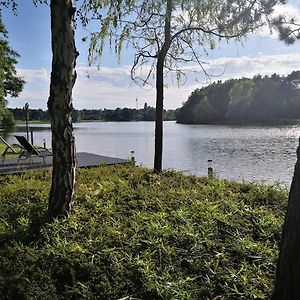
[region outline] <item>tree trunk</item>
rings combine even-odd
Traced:
[[[163,74],[164,70],[164,59],[160,58],[159,57],[157,62],[156,69],[156,108],[155,131],[155,144],[154,167],[154,172],[158,173],[161,172],[162,168],[162,162],[163,140],[163,110],[164,88]]]
[[[297,161],[295,167],[294,174],[290,190],[289,197],[288,206],[282,233],[279,259],[277,267],[277,275],[275,287],[275,292],[272,298],[274,300],[296,300],[300,299],[300,226],[300,139],[297,151]]]
[[[161,172],[162,168],[162,162],[163,140],[163,112],[164,90],[164,65],[167,53],[169,50],[171,43],[171,17],[173,5],[172,0],[167,0],[167,4],[165,16],[164,33],[164,43],[160,52],[158,53],[156,69],[156,109],[155,132],[155,144],[154,167],[154,172],[157,173]]]
[[[73,134],[72,117],[71,113],[73,108],[72,103],[72,91],[76,78],[75,68],[77,53],[74,39],[73,18],[75,11],[71,0],[51,0],[50,6],[51,14],[52,54],[53,52],[50,91],[50,95],[48,101],[48,108],[51,120],[52,140],[53,161],[52,182],[49,198],[48,215],[50,218],[66,216],[70,214],[74,198],[75,172],[75,154],[75,142]]]

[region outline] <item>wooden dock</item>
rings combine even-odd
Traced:
[[[30,163],[27,158],[26,160],[20,160],[19,166],[17,163],[17,158],[5,158],[4,164],[0,164],[0,175],[14,174],[19,173],[25,172],[31,170],[51,168],[52,164],[52,158],[53,157],[49,156],[45,158],[45,163],[43,163],[43,159],[37,156],[33,156]],[[128,160],[124,159],[117,158],[99,155],[94,154],[85,152],[76,152],[77,163],[77,167],[94,167],[102,165],[123,164],[128,163]]]

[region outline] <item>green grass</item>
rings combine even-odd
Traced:
[[[48,120],[30,120],[29,119],[28,124],[50,124],[50,121]],[[24,125],[24,126],[26,125],[25,120],[16,120],[16,125]]]
[[[77,197],[72,217],[48,224],[44,223],[50,182],[50,171],[29,173],[19,176],[0,176],[0,299],[189,299],[265,299],[270,295],[274,280],[278,246],[286,203],[287,192],[278,186],[242,184],[215,179],[199,178],[169,171],[155,176],[150,170],[128,166],[117,166],[78,170],[76,191]]]
[[[1,156],[6,149],[7,147],[5,144],[0,141],[0,158]],[[13,157],[17,156],[10,151],[8,154],[5,155],[8,157]],[[16,152],[20,151],[20,148],[14,147],[13,147],[16,151]]]
[[[2,143],[0,143],[0,154],[2,154],[6,148],[6,147],[7,146]]]

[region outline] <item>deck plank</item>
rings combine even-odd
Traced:
[[[45,158],[45,162],[44,164],[42,158],[34,156],[30,164],[28,159],[24,160],[20,160],[20,164],[17,166],[17,158],[6,158],[3,165],[0,162],[0,175],[13,174],[20,173],[32,170],[40,169],[51,168],[52,164],[52,158],[53,157],[49,156]],[[128,160],[119,158],[105,156],[84,152],[76,152],[77,163],[77,167],[93,167],[101,165],[122,164],[128,163]]]

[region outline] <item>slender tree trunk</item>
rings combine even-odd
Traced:
[[[162,162],[163,140],[163,111],[164,89],[164,59],[159,57],[157,62],[156,69],[156,108],[155,131],[155,144],[154,167],[154,172],[158,173],[161,172],[162,168]]]
[[[156,71],[156,109],[155,132],[155,144],[154,167],[154,172],[159,173],[162,169],[162,162],[163,140],[163,112],[164,90],[164,65],[167,53],[170,47],[171,43],[171,18],[173,3],[172,5],[172,0],[167,0],[167,4],[165,16],[164,35],[165,40],[161,50],[158,54],[157,60]]]
[[[277,267],[277,275],[275,287],[275,292],[272,298],[274,300],[296,300],[300,299],[300,139],[297,151],[297,161],[295,167],[294,174],[289,195],[288,206],[282,233],[280,251],[279,259]]]
[[[75,172],[75,142],[73,134],[72,117],[71,113],[73,108],[72,103],[72,91],[76,78],[75,68],[77,53],[74,39],[73,18],[75,11],[72,0],[51,0],[50,6],[51,12],[52,54],[53,52],[50,91],[50,95],[48,101],[48,107],[51,120],[53,161],[52,182],[49,198],[48,215],[50,218],[66,216],[70,214],[74,198]]]

